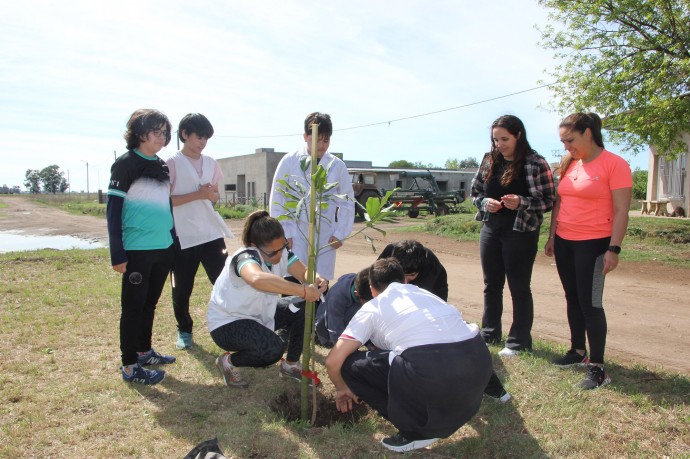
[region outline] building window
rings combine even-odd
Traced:
[[[236,184],[225,184],[225,191],[227,192],[236,191]]]
[[[671,198],[682,198],[685,196],[686,158],[687,154],[683,153],[674,159],[668,159],[664,157],[659,157],[659,175],[660,197]]]

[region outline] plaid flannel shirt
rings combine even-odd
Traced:
[[[527,156],[524,165],[529,192],[529,196],[520,196],[520,203],[517,209],[517,215],[514,223],[513,230],[521,232],[537,230],[543,221],[543,215],[552,209],[555,197],[555,192],[552,173],[547,161],[540,155],[535,152]],[[486,209],[488,198],[485,193],[485,185],[484,176],[488,168],[488,159],[491,153],[487,153],[484,157],[480,167],[472,182],[471,193],[473,203],[478,209],[475,219],[479,221],[487,221],[490,213]]]

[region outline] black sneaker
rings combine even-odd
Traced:
[[[576,365],[579,366],[583,366],[589,363],[586,351],[584,355],[578,354],[576,350],[570,349],[564,356],[554,360],[553,363],[555,365],[562,368],[568,368]]]
[[[603,367],[596,366],[591,364],[588,369],[587,375],[580,385],[580,388],[584,390],[590,390],[607,385],[611,382],[611,378],[607,375]]]
[[[413,440],[407,440],[399,431],[396,435],[382,439],[381,444],[388,449],[397,452],[405,452],[426,447],[434,443],[438,440],[437,438]]]

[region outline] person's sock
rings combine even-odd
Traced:
[[[227,353],[222,357],[223,366],[228,369],[231,369],[235,366],[231,363],[230,358],[230,354],[227,354]]]
[[[283,359],[282,364],[285,369],[290,369],[295,368],[299,366],[299,362],[296,362],[292,364],[288,363],[285,359],[284,361]]]
[[[123,366],[123,369],[126,375],[131,375],[134,369],[138,364],[131,364],[129,365]]]

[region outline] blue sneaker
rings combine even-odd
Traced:
[[[144,366],[152,365],[169,364],[174,363],[177,359],[173,356],[165,356],[157,353],[153,348],[143,355],[139,354],[138,357],[138,361],[139,365]]]
[[[124,367],[121,367],[122,379],[127,382],[148,385],[153,385],[162,381],[165,376],[165,371],[159,370],[149,370],[142,368],[139,364],[133,368],[132,374],[128,375],[125,371]]]
[[[178,332],[178,336],[176,344],[176,348],[181,350],[186,349],[191,349],[193,346],[192,333],[182,332]]]

